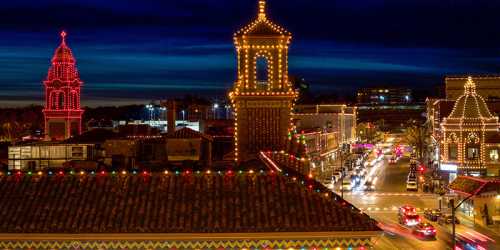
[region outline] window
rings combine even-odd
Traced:
[[[51,92],[50,95],[49,99],[50,105],[50,109],[55,110],[53,109],[57,109],[57,102],[58,104],[57,97],[57,92]]]
[[[260,89],[267,89],[268,80],[268,62],[267,58],[261,56],[257,58],[256,65],[256,80],[257,88]]]
[[[65,109],[65,99],[64,92],[59,92],[57,96],[58,96],[58,109]]]
[[[77,147],[72,147],[72,158],[79,158],[83,157],[83,147],[79,146],[75,146]]]
[[[472,146],[468,147],[467,152],[467,159],[470,160],[477,160],[479,157],[479,148],[477,147],[470,147]]]
[[[449,145],[449,160],[457,160],[458,158],[458,150],[457,145]]]
[[[72,91],[71,94],[71,107],[72,109],[76,109],[79,108],[78,101],[78,96],[76,91]]]
[[[491,149],[489,152],[489,157],[491,162],[498,162],[499,158],[499,154],[498,149]]]

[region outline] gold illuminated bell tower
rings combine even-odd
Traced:
[[[266,14],[266,0],[259,0],[258,17],[252,23],[238,31],[234,36],[234,41],[237,52],[238,70],[238,78],[232,90],[229,94],[235,114],[235,161],[245,161],[257,158],[259,152],[265,150],[280,150],[285,148],[288,130],[291,125],[291,113],[296,95],[288,79],[288,49],[292,35],[287,31],[269,20]]]

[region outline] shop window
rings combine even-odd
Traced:
[[[458,158],[458,150],[457,145],[449,145],[449,160],[457,160]]]
[[[489,153],[489,157],[491,162],[498,162],[499,158],[499,154],[498,149],[491,149]]]
[[[467,159],[470,160],[477,160],[479,157],[479,148],[477,147],[468,147],[467,152]]]
[[[78,146],[76,147],[72,147],[72,157],[75,158],[79,158],[83,157],[83,147]]]

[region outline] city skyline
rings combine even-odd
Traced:
[[[63,2],[47,0],[34,2],[4,3],[1,34],[4,39],[0,43],[0,74],[0,106],[20,106],[43,103],[42,82],[50,65],[50,58],[59,41],[59,32],[63,29],[68,32],[68,43],[74,52],[84,85],[82,105],[89,106],[139,103],[191,93],[224,96],[235,82],[236,57],[231,36],[243,24],[249,21],[248,13],[257,11],[253,0],[224,3],[219,1],[147,2],[132,1],[128,3],[89,1]],[[493,74],[496,70],[499,35],[494,32],[494,24],[498,18],[489,14],[498,9],[499,5],[485,1],[456,3],[452,1],[437,3],[430,1],[407,1],[403,4],[395,1],[366,1],[363,5],[331,1],[312,4],[302,1],[281,1],[269,1],[271,17],[288,28],[294,35],[290,53],[290,75],[303,77],[310,83],[313,91],[338,92],[342,94],[353,93],[356,88],[374,85],[404,86],[416,88],[428,88],[442,83],[446,74]],[[50,18],[45,17],[47,12],[52,14]]]

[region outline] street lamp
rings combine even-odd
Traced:
[[[225,105],[225,119],[229,119],[229,113],[230,105]]]
[[[162,111],[164,119],[165,117],[165,113],[167,109],[165,108],[167,107],[160,107],[161,112]]]
[[[452,244],[454,250],[456,246],[456,228],[455,230],[456,222],[455,218],[456,214],[456,209],[458,209],[462,203],[474,196],[474,194],[472,194],[464,199],[460,202],[459,202],[457,206],[455,206],[455,199],[451,199],[450,201],[450,205],[452,210]]]
[[[213,108],[214,119],[217,119],[217,109],[219,108],[219,104],[218,103],[214,103]]]
[[[149,110],[150,116],[150,120],[153,120],[153,114],[154,108],[152,104],[148,104],[147,106],[146,104],[146,108]]]

